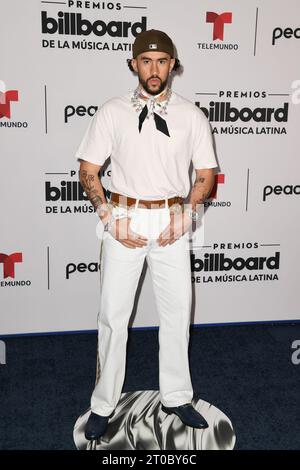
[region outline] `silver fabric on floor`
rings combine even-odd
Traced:
[[[202,450],[230,450],[234,448],[236,439],[231,422],[225,414],[217,408],[202,399],[192,400],[193,407],[203,415],[210,427],[204,429],[197,429],[184,425],[176,414],[168,415],[161,410],[159,391],[138,391],[123,393],[113,415],[109,420],[107,431],[98,441],[86,441],[84,434],[84,428],[90,414],[90,409],[83,413],[76,421],[73,434],[75,444],[78,450]]]

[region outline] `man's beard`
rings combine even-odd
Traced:
[[[139,76],[139,82],[147,93],[154,96],[162,92],[166,87],[168,82],[168,77],[165,81],[161,81],[160,78],[156,77],[152,77],[150,78],[146,81],[144,80]],[[148,86],[147,82],[148,82],[152,79],[151,78],[155,78],[159,80],[160,82],[160,83],[159,87],[155,90],[151,90]]]

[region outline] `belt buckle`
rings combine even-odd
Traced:
[[[162,203],[158,202],[154,200],[150,200],[152,201],[145,201],[146,203],[141,202],[141,207],[148,209],[155,209],[160,208]],[[138,205],[139,207],[140,202],[140,200]]]

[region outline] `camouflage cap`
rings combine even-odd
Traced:
[[[174,47],[173,43],[171,39],[167,34],[160,30],[150,29],[151,30],[144,31],[139,34],[134,41],[132,49],[133,53],[133,58],[136,58],[140,53],[148,51],[157,51],[169,53],[171,57],[174,57]]]

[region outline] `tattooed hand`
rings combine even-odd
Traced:
[[[189,215],[185,212],[174,213],[176,212],[170,214],[170,222],[166,228],[162,231],[157,240],[158,246],[165,246],[168,244],[172,244],[178,239],[186,232],[187,232],[192,223],[192,219],[188,216]]]

